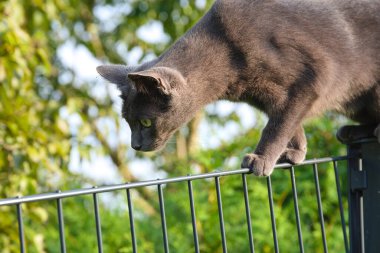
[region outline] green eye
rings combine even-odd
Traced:
[[[141,121],[140,119],[140,124],[144,127],[148,128],[152,126],[152,121],[149,119],[142,119]]]

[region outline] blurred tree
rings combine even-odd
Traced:
[[[115,147],[109,143],[110,130],[118,132],[120,121],[118,114],[112,109],[112,101],[109,95],[99,98],[93,95],[93,85],[75,77],[76,71],[63,63],[58,51],[69,42],[76,47],[84,48],[98,58],[117,63],[129,63],[125,55],[131,50],[138,47],[142,49],[140,60],[149,54],[157,54],[186,30],[203,14],[205,6],[197,8],[195,2],[161,1],[142,2],[138,1],[121,2],[116,1],[29,1],[8,0],[0,3],[0,93],[0,198],[73,187],[72,180],[89,181],[72,174],[68,169],[72,152],[79,152],[82,160],[88,159],[93,150],[98,150],[100,155],[109,156],[125,181],[137,180],[128,168],[127,146],[120,141]],[[140,39],[135,33],[141,27],[155,21],[162,23],[169,38],[168,43],[150,44]],[[9,224],[0,229],[1,236],[0,249],[12,250],[18,234],[14,229],[10,230],[15,221],[14,216],[10,216],[6,213],[0,213],[0,220],[9,220]],[[155,211],[149,202],[151,197],[150,191],[142,190],[138,193],[146,203],[144,205],[152,215]],[[33,206],[25,210],[26,215],[37,215],[42,222],[47,211]],[[109,20],[103,21],[95,14],[108,9],[112,12]],[[114,126],[112,130],[105,128],[100,124],[105,120],[110,120]],[[73,126],[69,120],[74,117],[79,118],[79,124]]]
[[[65,64],[62,49],[69,46],[89,52],[92,56],[105,62],[132,64],[130,55],[134,52],[140,52],[138,63],[159,54],[195,23],[211,4],[212,0],[151,0],[147,1],[89,0],[52,1],[36,0],[10,0],[0,2],[0,194],[0,198],[64,189],[78,188],[95,183],[82,175],[77,175],[69,170],[71,155],[78,153],[81,161],[90,160],[92,155],[108,157],[125,182],[138,180],[129,167],[129,161],[143,156],[130,151],[128,144],[116,138],[123,130],[120,115],[113,109],[114,99],[110,94],[113,87],[105,87],[104,82],[89,81],[78,78],[76,69]],[[238,167],[240,159],[245,153],[251,151],[259,136],[260,119],[254,130],[242,131],[238,137],[214,149],[202,150],[198,148],[197,131],[204,114],[200,113],[192,122],[176,135],[176,140],[157,156],[148,155],[158,170],[165,171],[170,176],[189,174],[189,166],[195,171],[201,172]],[[55,202],[23,205],[28,252],[59,252]],[[66,238],[69,252],[92,252],[96,250],[96,239],[94,230],[91,198],[76,198],[63,202],[66,226]],[[128,218],[126,212],[124,192],[103,198],[101,204],[105,248],[107,252],[131,252]],[[170,246],[174,252],[189,252],[193,249],[186,186],[181,184],[166,187]],[[156,191],[149,189],[140,189],[133,194],[137,216],[136,221],[139,248],[141,252],[162,252],[161,237]],[[195,182],[198,223],[202,252],[221,252],[214,187],[212,182]],[[229,246],[236,252],[247,252],[245,225],[240,178],[222,179],[226,220],[230,221],[225,229],[235,237],[228,237]],[[270,238],[270,224],[261,214],[268,214],[265,183],[256,178],[250,186],[251,197],[255,202],[252,213],[256,247],[257,252],[273,252],[273,247]],[[330,116],[316,122],[308,128],[309,148],[312,157],[344,153],[331,132],[339,123]],[[309,236],[305,236],[305,241],[312,252],[321,252],[320,236],[317,232],[318,216],[310,203],[314,203],[312,174],[304,172],[299,187],[311,194],[300,200],[301,211],[308,226]],[[282,224],[278,235],[285,239],[294,222],[292,217],[291,187],[283,182],[284,171],[274,174],[276,209],[282,213],[276,217]],[[0,253],[18,252],[18,237],[14,207],[1,207],[0,212]],[[334,225],[338,223],[334,190],[330,186],[333,175],[323,169],[321,180],[326,189],[325,207],[328,211],[329,234],[332,252],[342,252],[341,236]],[[166,38],[152,44],[138,36],[138,31],[153,24],[162,25]],[[220,119],[206,112],[206,120],[220,127],[232,121],[240,124],[235,112]],[[293,240],[282,241],[281,247],[287,252],[294,250],[295,235]],[[118,202],[114,207],[108,203],[109,199],[114,199]],[[104,96],[97,96],[96,89],[102,89]],[[74,54],[72,61],[83,61]]]

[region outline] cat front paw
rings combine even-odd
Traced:
[[[243,168],[249,168],[255,176],[270,176],[273,171],[274,167],[274,163],[265,158],[265,156],[254,154],[247,154],[243,159],[241,166]]]
[[[380,143],[380,123],[376,128],[374,132],[374,134],[377,138],[379,143]]]
[[[306,150],[302,150],[298,149],[287,148],[283,153],[280,158],[279,157],[278,163],[287,163],[294,164],[292,165],[298,164],[304,161],[306,154]]]

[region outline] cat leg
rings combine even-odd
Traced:
[[[310,107],[303,106],[304,104],[308,104],[307,98],[298,102],[292,101],[292,103],[285,107],[286,109],[280,113],[276,113],[277,117],[271,117],[263,131],[261,138],[254,153],[252,154],[247,154],[243,159],[241,166],[243,168],[249,168],[257,176],[269,176],[272,172],[277,160],[280,158],[282,153],[286,152],[287,145],[296,133],[298,126],[300,126],[303,119]],[[296,153],[297,163],[303,156],[298,152],[293,152],[293,156]],[[303,139],[298,134],[297,139]],[[313,103],[312,99],[309,104]]]
[[[354,142],[360,140],[364,139],[373,138],[375,135],[380,143],[380,81],[376,85],[360,98],[361,100],[366,102],[363,107],[356,111],[351,115],[350,115],[352,119],[360,123],[362,125],[348,126],[344,126],[339,129],[337,133],[337,137],[341,142],[346,144]]]
[[[307,142],[303,127],[301,125],[296,131],[294,135],[288,144],[286,149],[282,154],[280,158],[277,162],[278,163],[283,163],[298,164],[304,161],[306,155],[307,147]]]
[[[303,152],[306,152],[306,140],[304,140],[304,136],[303,130],[300,130],[301,126],[303,120],[309,112],[315,102],[318,98],[318,93],[313,90],[314,86],[308,76],[293,85],[290,89],[298,91],[292,97],[287,99],[285,104],[279,106],[277,110],[272,112],[269,116],[269,120],[263,131],[259,142],[254,153],[252,154],[247,154],[243,159],[241,167],[251,169],[252,173],[257,176],[269,176],[273,171],[275,164],[286,150],[289,142],[291,141],[294,136],[299,147],[295,146],[288,150],[288,155],[294,162],[298,162],[304,158]],[[299,150],[304,150],[300,152]]]
[[[377,138],[377,139],[380,144],[380,123],[375,130],[374,133],[374,134]]]

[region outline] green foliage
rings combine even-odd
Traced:
[[[87,177],[73,173],[69,169],[73,154],[78,154],[81,161],[87,161],[94,154],[100,157],[108,157],[116,168],[123,181],[138,180],[129,169],[129,162],[142,156],[130,151],[125,141],[114,140],[121,130],[119,113],[112,109],[113,102],[107,89],[104,97],[94,96],[93,87],[98,85],[76,78],[75,70],[63,64],[58,52],[65,43],[72,42],[75,46],[84,48],[96,58],[116,63],[129,63],[128,53],[138,48],[143,52],[139,60],[143,60],[147,55],[160,53],[195,23],[211,4],[210,0],[205,1],[205,6],[198,6],[203,1],[151,0],[147,1],[87,0],[54,1],[34,0],[7,0],[0,3],[0,198],[85,187],[94,183]],[[184,159],[176,155],[177,146],[171,144],[161,153],[147,156],[154,162],[156,170],[166,172],[168,177],[218,170],[236,169],[245,153],[250,152],[260,136],[261,117],[255,127],[214,149],[199,150],[190,154]],[[68,252],[96,252],[96,236],[92,196],[85,196],[62,200],[65,225],[65,236]],[[22,206],[28,252],[59,252],[59,238],[56,205],[55,201],[26,204]],[[100,194],[100,205],[104,252],[131,252],[131,239],[125,191],[112,194]],[[193,244],[187,186],[184,182],[166,186],[164,190],[170,248],[172,252],[193,252]],[[138,248],[140,252],[163,252],[161,227],[156,189],[132,190]],[[201,252],[222,252],[214,180],[193,181],[197,221]],[[240,176],[221,178],[223,204],[228,246],[231,252],[248,252],[247,236],[242,187]],[[283,252],[297,251],[297,240],[289,171],[275,171],[273,178],[274,197],[280,247]],[[296,169],[297,183],[305,247],[311,252],[322,252],[322,247],[312,169],[308,167]],[[265,180],[248,177],[255,248],[257,252],[273,252],[266,184]],[[343,246],[332,165],[319,168],[329,248],[331,252],[343,252]],[[337,143],[333,133],[344,121],[335,119],[333,114],[313,121],[306,127],[309,143],[309,158],[344,154],[344,147]],[[0,207],[0,253],[19,252],[18,231],[15,207]],[[136,30],[154,21],[161,22],[169,41],[151,45],[136,36]],[[235,112],[222,118],[206,113],[206,121],[221,127],[228,122],[240,120]],[[94,13],[101,8],[111,8],[111,15],[106,21]],[[192,133],[188,128],[180,133],[188,139]],[[78,119],[75,125],[69,121],[74,118]]]

